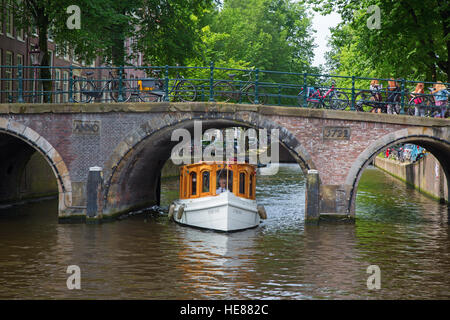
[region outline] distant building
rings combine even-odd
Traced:
[[[18,68],[8,68],[4,66],[16,66],[20,65],[24,66],[23,79],[24,100],[27,102],[40,102],[44,100],[41,94],[36,94],[36,91],[41,91],[42,87],[40,83],[35,81],[37,77],[36,72],[36,68],[32,67],[30,52],[38,45],[37,33],[33,32],[29,35],[23,30],[15,30],[13,23],[13,9],[6,9],[3,22],[0,17],[0,67],[0,90],[0,102],[15,102],[17,99],[18,81],[16,81],[18,74]],[[52,69],[53,88],[52,101],[58,103],[68,102],[69,98],[69,66],[78,67],[98,67],[102,66],[100,56],[93,63],[88,65],[85,61],[78,61],[73,54],[68,53],[64,54],[60,52],[71,52],[67,49],[63,50],[51,39],[51,35],[49,34],[48,48],[50,57],[50,67],[56,67]],[[137,69],[126,69],[126,79],[133,79],[129,82],[129,86],[136,87],[135,79],[145,77],[145,71]],[[109,74],[108,70],[102,69],[96,69],[93,76],[96,79],[101,79],[105,80],[109,79]],[[139,67],[143,65],[143,57],[141,53],[136,53],[137,58],[127,62],[134,66]],[[85,70],[73,68],[73,76],[85,78]],[[131,53],[131,39],[126,39],[125,44],[127,53]],[[106,100],[108,99],[106,91],[103,95]]]

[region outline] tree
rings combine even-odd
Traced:
[[[205,24],[204,19],[206,14],[213,6],[215,0],[142,0],[141,9],[136,12],[138,25],[135,35],[136,39],[136,49],[144,53],[145,60],[155,65],[166,65],[185,64],[187,59],[195,57],[196,53],[194,49],[201,40],[201,29]]]
[[[312,34],[311,20],[302,4],[287,0],[250,0],[246,1],[232,0],[225,0],[222,9],[218,11],[215,18],[211,24],[211,31],[217,35],[221,35],[213,45],[215,49],[208,49],[218,53],[219,57],[223,59],[229,58],[246,61],[252,65],[264,70],[277,70],[297,72],[309,71],[313,58],[313,50],[314,46]]]
[[[436,81],[439,77],[450,80],[450,5],[448,1],[430,0],[426,1],[416,0],[399,0],[395,1],[381,0],[338,0],[334,1],[314,0],[308,0],[314,5],[315,9],[325,14],[333,10],[340,13],[344,22],[338,28],[334,30],[331,42],[332,50],[331,64],[339,62],[341,70],[346,67],[343,63],[348,56],[353,56],[358,62],[356,66],[364,64],[381,77],[406,77],[416,79]],[[377,5],[381,10],[381,29],[368,29],[367,24],[368,15],[367,8],[371,5]]]

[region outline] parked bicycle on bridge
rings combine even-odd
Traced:
[[[157,69],[151,71],[153,78],[142,79],[137,81],[138,85],[131,93],[131,101],[138,102],[160,102],[166,100],[165,81],[160,75],[162,71]],[[194,84],[185,78],[177,72],[175,82],[169,89],[168,92],[169,97],[172,96],[175,101],[180,101],[184,102],[195,101],[197,94],[197,90]]]
[[[216,100],[223,102],[229,102],[230,100],[237,101],[242,101],[242,96],[245,96],[250,103],[253,104],[255,103],[256,93],[256,87],[252,79],[252,75],[253,71],[243,75],[243,77],[247,77],[247,80],[243,81],[235,80],[236,74],[226,74],[232,80],[221,80],[214,83],[213,87],[216,94]],[[258,104],[264,104],[268,101],[268,96],[263,90],[261,85],[258,86]],[[234,85],[233,82],[241,82],[237,91]]]
[[[85,78],[80,76],[74,76],[74,80],[72,84],[72,98],[74,102],[85,103],[89,103],[94,99],[98,99],[102,98],[104,92],[109,92],[110,97],[114,102],[118,102],[120,99],[120,95],[122,95],[122,102],[126,102],[130,99],[131,93],[126,77],[126,73],[122,73],[122,83],[120,84],[119,76],[117,76],[109,69],[109,79],[107,80],[97,80],[93,79],[94,71],[89,71],[85,73]],[[103,81],[103,86],[101,83]]]
[[[323,95],[320,88],[308,87],[305,94],[303,86],[298,94],[298,101],[300,106],[304,106],[304,96],[306,93],[306,99],[308,108],[328,108],[336,110],[345,110],[349,105],[349,101],[348,97],[346,93],[341,91],[337,91],[336,86],[335,80],[333,78],[332,85]]]
[[[389,80],[387,89],[384,92],[382,89],[382,85],[376,80],[372,80],[371,85],[369,90],[362,90],[356,94],[355,99],[355,107],[356,111],[365,112],[378,112],[392,114],[400,114],[402,106],[401,103],[401,90],[399,86],[397,81],[393,80]],[[382,98],[385,93],[386,99]],[[408,94],[404,92],[405,96]]]

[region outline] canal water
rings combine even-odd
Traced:
[[[0,210],[0,299],[15,299],[27,298],[74,299],[316,299],[450,299],[450,237],[447,206],[435,202],[377,169],[369,168],[364,172],[358,191],[356,224],[308,226],[303,223],[304,213],[305,181],[297,165],[283,165],[278,175],[258,178],[257,197],[265,205],[269,218],[259,228],[230,234],[223,234],[184,227],[168,222],[167,213],[157,209],[135,214],[116,222],[94,225],[57,223],[57,202],[52,200]],[[78,265],[81,270],[81,290],[67,290],[68,265]],[[367,290],[368,265],[378,265],[381,271],[381,290]],[[177,179],[164,181],[162,192],[162,205],[168,205],[177,195]]]

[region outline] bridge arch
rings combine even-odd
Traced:
[[[23,143],[23,147],[28,148],[24,153],[29,153],[29,155],[22,155],[24,160],[36,151],[46,160],[55,176],[58,188],[58,210],[60,216],[64,214],[64,211],[70,207],[72,203],[72,196],[71,181],[68,169],[63,159],[56,149],[42,136],[32,129],[18,122],[8,119],[0,118],[0,139],[2,135],[7,139],[21,143]],[[11,169],[8,167],[7,171]]]
[[[402,143],[409,143],[421,146],[431,153],[439,162],[446,176],[448,190],[450,190],[450,128],[446,127],[438,128],[428,128],[414,127],[400,130],[388,134],[376,140],[360,154],[354,162],[346,178],[345,184],[350,187],[347,213],[354,215],[355,211],[356,195],[359,181],[365,168],[371,163],[378,154],[387,148]]]
[[[104,174],[104,199],[103,214],[111,215],[151,204],[151,202],[146,203],[142,200],[148,193],[155,195],[159,192],[158,187],[159,174],[164,164],[170,157],[171,149],[179,142],[170,142],[172,131],[178,128],[184,128],[193,133],[194,121],[201,120],[203,130],[236,126],[258,129],[279,129],[279,144],[284,147],[300,166],[305,174],[311,169],[317,169],[307,151],[290,131],[260,114],[249,112],[237,112],[232,115],[215,113],[199,114],[191,113],[176,117],[166,116],[163,121],[158,122],[150,120],[126,137],[115,149],[105,165]],[[137,190],[136,186],[142,186],[144,190]],[[146,177],[141,173],[147,172]],[[143,201],[135,201],[139,198]]]

